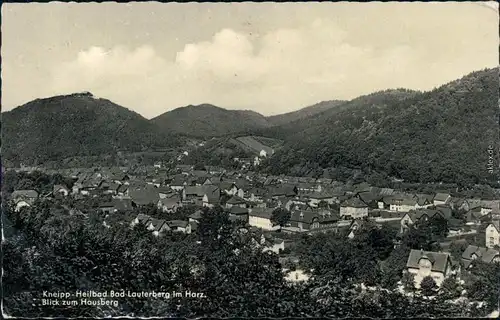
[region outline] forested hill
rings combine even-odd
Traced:
[[[457,182],[465,184],[498,180],[498,169],[493,175],[488,171],[489,147],[498,150],[499,143],[498,99],[499,91],[498,69],[488,69],[473,73],[431,91],[422,93],[402,90],[391,90],[362,97],[303,120],[266,130],[267,136],[285,139],[286,143],[266,165],[265,170],[275,174],[322,175],[327,167],[331,176],[346,176],[350,170],[359,169],[365,172],[374,172],[418,182]],[[495,166],[498,166],[498,153],[494,150]]]
[[[283,114],[276,115],[272,116],[268,116],[267,119],[273,126],[283,125],[284,124],[293,122],[302,119],[306,118],[325,111],[340,105],[347,101],[335,100],[330,101],[323,101],[308,107],[303,108],[299,110]]]
[[[256,112],[245,110],[228,110],[208,104],[204,104],[195,106],[191,105],[184,107],[178,108],[160,115],[150,121],[163,131],[170,131],[189,136],[205,138],[224,135],[267,127],[270,125],[264,116]]]
[[[99,155],[115,153],[119,150],[128,151],[139,151],[158,148],[165,148],[179,145],[179,137],[161,132],[145,118],[138,114],[108,100],[96,98],[89,93],[81,93],[34,100],[11,111],[2,113],[3,160],[7,161],[28,163],[45,161],[75,156]]]

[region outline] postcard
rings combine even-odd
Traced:
[[[225,318],[452,318],[499,317],[500,297],[500,223],[499,18],[497,2],[202,2],[2,3],[1,61],[2,313],[5,318]]]

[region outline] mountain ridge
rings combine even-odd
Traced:
[[[356,170],[362,170],[367,174],[374,173],[420,182],[457,182],[468,185],[484,182],[497,182],[498,172],[494,175],[486,170],[489,146],[494,145],[496,150],[499,143],[498,110],[498,67],[474,72],[429,91],[419,92],[404,90],[388,90],[354,99],[338,108],[331,109],[303,120],[263,131],[269,136],[283,139],[287,142],[266,165],[266,171],[275,174],[306,175],[328,175],[334,178],[342,178]]]

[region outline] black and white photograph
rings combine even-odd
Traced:
[[[371,318],[375,319],[448,318],[498,318],[500,309],[500,151],[499,10],[497,2],[200,2],[2,3],[1,10],[1,207],[2,237],[1,306],[3,318],[252,318]]]

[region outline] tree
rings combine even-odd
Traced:
[[[401,278],[403,277],[403,273],[406,267],[407,260],[410,253],[410,248],[403,246],[399,246],[394,249],[386,260],[382,264],[382,286],[389,289],[393,289]]]
[[[409,248],[418,250],[422,249],[428,251],[439,251],[439,244],[433,235],[431,231],[427,228],[428,224],[423,224],[423,227],[414,225],[410,226],[409,230],[403,235],[401,241],[401,245]]]
[[[321,200],[318,204],[318,208],[329,208],[329,206],[328,202],[324,201],[326,200]]]
[[[425,296],[430,296],[434,295],[437,291],[438,288],[436,283],[434,279],[430,276],[427,276],[423,278],[420,284],[420,289],[421,293]]]
[[[479,260],[475,260],[472,264],[470,277],[466,283],[466,289],[468,297],[477,301],[482,301],[486,302],[489,308],[493,308],[497,306],[500,297],[499,286],[498,282],[500,278],[500,263],[485,263]]]
[[[446,298],[452,299],[457,298],[461,296],[461,291],[460,286],[455,276],[453,276],[445,278],[441,285],[441,291]]]
[[[369,250],[373,250],[375,252],[377,259],[381,260],[385,260],[393,250],[394,246],[394,241],[397,233],[395,229],[385,225],[380,228],[377,226],[366,223],[358,231],[355,238],[353,239],[353,243],[357,246],[365,251]]]
[[[279,207],[273,211],[271,216],[271,220],[273,223],[273,225],[278,225],[281,227],[285,227],[288,223],[291,217],[291,213],[287,209]]]
[[[452,241],[449,248],[450,253],[453,258],[457,261],[461,261],[461,257],[463,252],[464,252],[468,245],[468,243],[464,241]]]
[[[207,171],[206,170],[205,165],[202,164],[202,163],[198,163],[194,165],[193,170]]]
[[[415,291],[415,280],[414,275],[409,272],[405,271],[401,280],[402,284],[407,291],[411,292]]]

